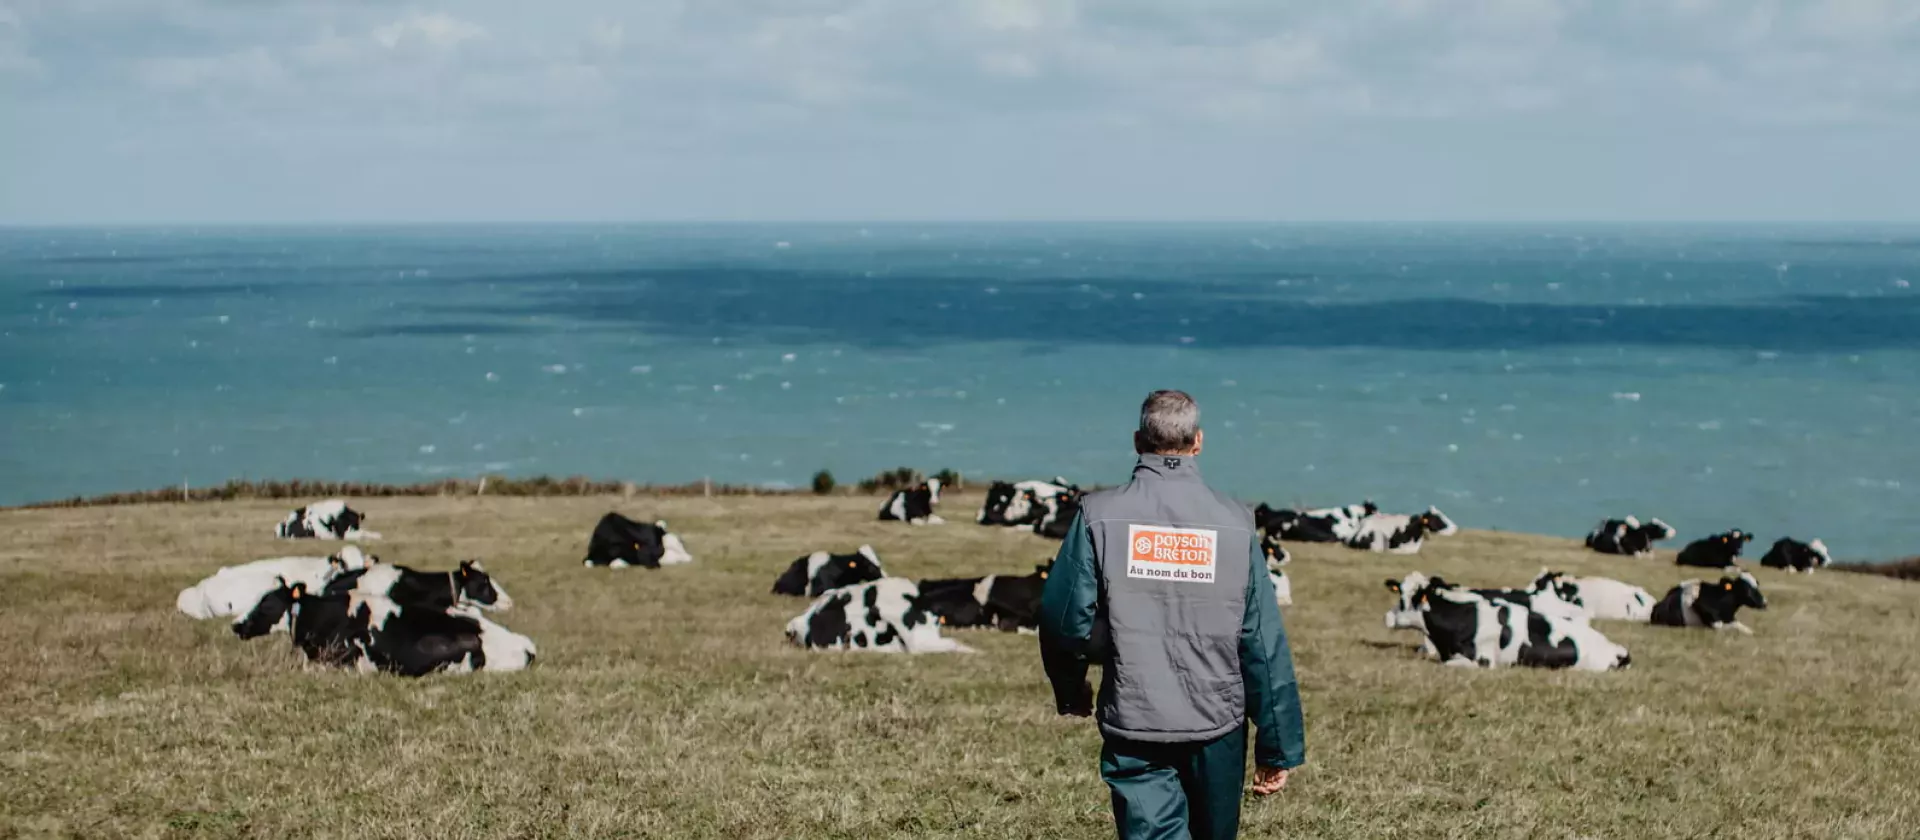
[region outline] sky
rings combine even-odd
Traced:
[[[477,0],[439,4],[367,0],[0,0],[0,224],[748,220],[1689,220],[1920,221],[1920,3],[1913,0],[1322,0]]]

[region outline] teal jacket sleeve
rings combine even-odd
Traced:
[[[1266,767],[1292,768],[1305,763],[1304,721],[1291,653],[1262,551],[1256,535],[1250,553],[1254,567],[1250,576],[1240,644],[1240,655],[1249,719],[1258,730],[1253,750],[1256,764]]]
[[[1090,661],[1099,654],[1093,641],[1098,610],[1098,579],[1091,533],[1082,517],[1076,516],[1048,574],[1043,592],[1039,622],[1039,640],[1044,668],[1054,693],[1059,714],[1091,715],[1093,702],[1092,689],[1087,679]]]

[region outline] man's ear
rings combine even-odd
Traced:
[[[1196,430],[1192,455],[1196,456],[1200,455],[1204,445],[1204,430]]]

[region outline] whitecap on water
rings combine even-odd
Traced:
[[[566,373],[568,369],[566,365],[562,364],[553,364],[542,367],[542,370],[548,373],[555,374],[562,374]]]
[[[1179,338],[1179,343],[1184,345],[1189,344],[1193,344],[1196,340],[1193,336],[1183,336]]]
[[[1642,395],[1637,392],[1614,392],[1611,396],[1613,400],[1621,401],[1636,402],[1641,400]]]
[[[797,354],[789,352],[782,355],[781,361],[785,363],[791,363],[797,360]]]
[[[630,368],[630,373],[637,374],[647,374],[651,372],[653,366],[647,365],[635,365]]]
[[[780,383],[780,388],[783,390],[788,390],[792,388],[791,382],[784,381]]]
[[[1721,429],[1722,425],[1721,421],[1716,419],[1695,424],[1697,429],[1705,431],[1716,431]]]
[[[226,315],[221,315],[217,317],[220,324],[228,324],[230,321],[230,316]]]
[[[485,381],[492,382],[498,381],[498,377],[496,373],[492,372],[487,372],[485,375]]]
[[[436,450],[436,446],[431,444],[423,445],[418,447],[418,451],[422,454],[433,454]]]
[[[586,413],[586,408],[577,407],[572,409],[572,415],[576,417],[583,417]]]
[[[791,247],[791,243],[787,241],[779,241],[773,244],[776,249],[787,249]]]

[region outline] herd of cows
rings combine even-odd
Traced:
[[[226,567],[179,593],[177,609],[196,619],[231,618],[234,633],[244,640],[285,632],[313,664],[411,676],[440,672],[525,669],[536,659],[536,645],[485,615],[510,609],[513,602],[476,560],[439,573],[386,563],[349,544],[329,557],[281,557]],[[1721,570],[1721,577],[1684,580],[1657,600],[1641,587],[1602,577],[1574,577],[1548,569],[1521,588],[1473,588],[1415,571],[1385,584],[1396,600],[1386,615],[1387,627],[1423,632],[1423,653],[1446,664],[1475,667],[1526,666],[1606,671],[1629,666],[1630,653],[1594,628],[1595,620],[1752,632],[1735,617],[1741,608],[1766,609],[1767,603],[1755,578],[1736,564],[1752,534],[1734,529],[1691,542],[1678,553],[1677,565]],[[812,600],[785,628],[789,641],[806,649],[923,653],[972,651],[944,633],[968,627],[1033,632],[1051,560],[1028,574],[916,580],[889,576],[871,545],[848,553],[816,552],[794,559],[774,581],[771,594]],[[1258,505],[1251,510],[1279,604],[1292,605],[1287,542],[1337,543],[1368,552],[1416,555],[1429,537],[1453,535],[1458,527],[1435,507],[1418,514],[1387,514],[1370,501],[1336,508],[1297,510]],[[1024,528],[1053,539],[1065,537],[1085,492],[1058,476],[1050,481],[994,482],[975,521],[982,526]],[[693,562],[683,542],[661,522],[645,523],[609,512],[594,527],[583,564],[590,567],[659,567]],[[295,509],[274,531],[284,539],[376,540],[381,535],[364,529],[366,516],[337,499]],[[1678,533],[1663,521],[1629,518],[1605,521],[1586,537],[1586,546],[1604,555],[1643,556]],[[893,492],[879,512],[879,520],[937,526],[941,485],[929,480]],[[1824,543],[1781,539],[1760,560],[1764,566],[1809,573],[1831,561]]]

